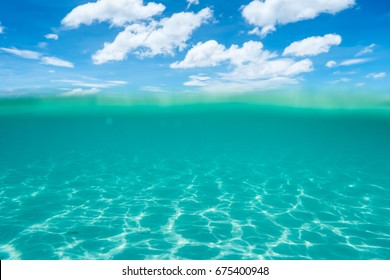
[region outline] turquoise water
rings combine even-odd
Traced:
[[[169,106],[118,106],[102,106],[95,102],[64,102],[60,100],[44,103],[28,101],[4,101],[0,107],[0,259],[390,259],[390,115],[384,111],[366,110],[328,110],[273,107],[240,103],[188,104]]]

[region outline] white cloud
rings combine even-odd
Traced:
[[[188,81],[183,84],[189,86],[199,86],[203,88],[216,89],[226,87],[226,90],[237,90],[241,87],[248,90],[280,87],[287,84],[294,84],[298,83],[296,76],[300,74],[313,71],[313,64],[311,60],[307,59],[297,61],[289,58],[279,58],[276,53],[272,53],[263,49],[263,44],[260,42],[251,41],[244,43],[242,47],[233,44],[229,49],[213,40],[203,43],[199,43],[189,50],[183,61],[172,63],[170,68],[186,68],[207,67],[216,66],[226,62],[228,71],[223,73],[219,73],[214,77],[202,75],[191,75]]]
[[[59,36],[56,34],[47,34],[44,36],[47,40],[48,39],[58,40]]]
[[[379,73],[371,73],[366,76],[368,78],[374,79],[378,79],[385,78],[387,74],[385,72],[381,72]]]
[[[229,49],[213,40],[203,43],[199,43],[189,50],[183,61],[171,64],[171,68],[190,68],[212,66],[216,66],[222,62],[227,62],[235,67],[232,72],[221,74],[224,77],[244,79],[248,79],[269,78],[279,76],[293,76],[302,73],[312,71],[312,62],[308,59],[297,61],[287,58],[272,59],[278,56],[277,55],[263,49],[263,43],[252,41],[247,42],[240,48],[236,45],[232,45]]]
[[[184,60],[180,62],[171,63],[171,68],[191,68],[200,67],[215,66],[225,61],[235,65],[240,65],[247,63],[259,61],[264,61],[277,55],[263,50],[263,44],[260,42],[251,41],[244,43],[240,49],[237,45],[233,45],[227,50],[224,45],[218,44],[215,40],[211,40],[204,43],[199,43],[189,50]]]
[[[51,82],[55,83],[66,84],[70,84],[74,86],[80,87],[95,88],[101,89],[102,88],[108,88],[123,85],[128,83],[124,81],[105,81],[99,82],[99,80],[94,79],[92,80],[98,81],[93,83],[88,81],[73,80],[65,79],[62,79],[58,80],[51,80]]]
[[[376,47],[376,44],[372,44],[370,45],[365,47],[354,56],[358,56],[356,57],[361,56],[362,56],[366,54],[369,54],[373,52],[374,47]]]
[[[332,68],[337,66],[337,62],[336,62],[332,60],[330,61],[328,61],[325,66],[329,68]]]
[[[359,82],[361,83],[357,83],[356,86],[361,87],[365,86],[367,84],[363,82]]]
[[[180,62],[175,62],[170,65],[171,68],[189,68],[200,67],[215,66],[224,60],[228,59],[225,53],[226,50],[224,46],[219,44],[215,40],[211,40],[204,43],[199,43],[192,48],[188,51],[184,60]]]
[[[280,58],[278,59],[271,60],[255,63],[250,63],[241,65],[235,68],[232,72],[221,74],[224,79],[233,80],[244,80],[267,79],[281,77],[290,77],[295,76],[299,74],[313,71],[313,64],[311,60],[307,59],[296,61],[292,59],[284,58]]]
[[[349,78],[340,78],[339,81],[342,82],[346,83],[352,80]]]
[[[205,8],[198,13],[186,12],[177,13],[168,18],[163,18],[160,22],[153,21],[148,24],[142,23],[133,24],[126,27],[124,31],[120,32],[112,43],[105,43],[103,48],[95,53],[92,57],[94,64],[102,64],[111,61],[121,61],[127,58],[128,54],[133,52],[142,57],[150,57],[161,54],[168,55],[173,55],[176,49],[183,50],[186,46],[186,42],[190,37],[193,31],[212,18],[212,12],[209,8]]]
[[[357,74],[357,71],[337,71],[333,72],[333,75],[353,75]]]
[[[37,44],[37,48],[38,47],[42,49],[46,49],[48,45],[47,42],[40,42]]]
[[[347,59],[349,60],[345,60],[340,63],[339,66],[349,66],[359,64],[365,63],[371,61],[371,59]]]
[[[21,50],[14,48],[0,48],[1,51],[9,53],[26,59],[40,60],[42,64],[55,66],[59,67],[63,67],[72,68],[74,67],[73,63],[70,62],[56,57],[48,56],[43,56],[43,54],[42,53],[28,50]]]
[[[43,64],[55,66],[60,67],[70,68],[74,68],[73,62],[72,64],[71,62],[55,57],[42,57],[41,62]]]
[[[255,27],[255,28],[248,32],[248,34],[253,35],[261,36],[261,30],[257,27]]]
[[[37,60],[41,57],[41,53],[33,51],[27,50],[20,50],[13,47],[14,48],[0,48],[1,51],[15,55],[26,59],[32,59]]]
[[[262,80],[246,81],[231,81],[215,80],[211,80],[207,83],[200,85],[202,90],[208,92],[216,93],[220,92],[227,93],[238,93],[260,91],[276,89],[287,86],[295,85],[299,83],[296,79],[285,77],[278,77],[274,78]]]
[[[199,5],[199,0],[187,0],[188,4],[187,8],[192,5]]]
[[[81,24],[90,25],[95,22],[108,22],[114,26],[124,26],[135,21],[150,18],[161,13],[165,10],[165,5],[150,2],[146,5],[143,4],[143,0],[99,0],[96,2],[91,2],[76,7],[68,14],[65,17],[62,21],[62,25],[69,28],[78,28]]]
[[[186,86],[205,86],[207,85],[207,81],[211,79],[210,77],[203,75],[192,75],[188,77],[191,79],[183,84]]]
[[[330,83],[333,84],[348,83],[352,80],[348,78],[339,78],[339,79],[331,81]]]
[[[248,32],[248,34],[252,35],[256,35],[263,38],[264,37],[268,34],[272,33],[272,32],[276,31],[276,28],[273,26],[269,26],[265,27],[260,30],[259,27],[256,26],[255,28]]]
[[[337,67],[340,66],[348,66],[365,63],[370,61],[373,59],[348,59],[343,61],[339,63],[338,63],[332,60],[333,61],[329,61],[326,63],[326,67],[331,68]]]
[[[300,57],[301,56],[314,56],[322,53],[326,53],[330,51],[331,46],[336,46],[341,44],[342,39],[340,35],[334,34],[328,34],[324,36],[315,36],[304,39],[303,40],[294,42],[285,49],[283,53],[284,56],[289,55]]]
[[[261,36],[265,36],[269,33],[275,30],[276,26],[315,18],[322,13],[335,14],[343,10],[351,7],[355,4],[355,0],[274,0],[265,0],[263,1],[255,0],[243,7],[242,14],[247,22],[256,26],[262,27],[260,34]]]
[[[85,89],[79,88],[77,88],[72,90],[61,94],[63,96],[73,96],[77,95],[79,96],[95,94],[101,91],[101,90],[97,88]]]
[[[160,87],[156,86],[142,86],[140,89],[143,91],[158,93],[162,93],[167,92],[166,90]]]
[[[3,34],[4,32],[4,28],[5,30],[4,26],[0,25],[0,34]]]
[[[108,81],[109,84],[118,85],[124,85],[129,83],[125,81],[120,81],[116,80],[114,81]]]

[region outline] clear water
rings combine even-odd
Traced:
[[[0,105],[0,259],[390,259],[390,114],[359,110],[345,111],[273,108],[264,106],[234,103],[169,106],[101,106],[93,102],[63,106],[61,101],[44,104],[15,102]]]

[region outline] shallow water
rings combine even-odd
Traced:
[[[382,112],[355,110],[343,111],[276,108],[235,103],[162,106],[100,106],[92,102],[63,107],[61,102],[47,105],[15,104],[11,102],[0,107],[0,259],[390,259],[390,116]]]

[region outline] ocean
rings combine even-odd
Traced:
[[[303,106],[267,105],[237,100],[172,104],[168,102],[134,102],[87,97],[71,98],[21,98],[0,100],[0,259],[46,260],[59,259],[126,259],[130,260],[215,259],[310,259],[390,259],[390,110],[381,108],[310,108]]]

